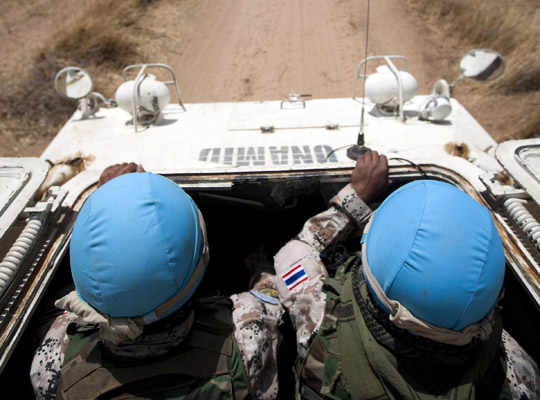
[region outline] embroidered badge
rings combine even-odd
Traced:
[[[277,298],[279,297],[278,292],[275,288],[265,287],[258,290],[259,292],[275,298]]]
[[[299,284],[304,281],[308,280],[308,277],[302,265],[298,263],[298,265],[292,268],[281,275],[282,278],[289,291],[293,289]]]
[[[278,302],[275,298],[270,295],[266,294],[265,293],[253,290],[250,290],[250,293],[254,296],[258,298],[262,301],[268,303],[276,305]]]

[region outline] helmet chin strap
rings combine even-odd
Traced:
[[[209,262],[210,256],[205,223],[201,212],[198,209],[198,216],[202,237],[202,244],[198,262],[191,276],[186,284],[177,294],[170,298],[159,306],[153,311],[143,316],[131,318],[139,325],[147,325],[157,321],[175,306],[190,293],[193,288],[199,283],[204,273]]]

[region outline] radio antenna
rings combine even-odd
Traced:
[[[369,32],[370,10],[370,0],[367,0],[367,16],[366,31],[365,52],[364,73],[363,89],[362,98],[362,105],[360,123],[359,133],[358,134],[357,143],[347,149],[347,155],[350,159],[355,160],[363,156],[367,152],[371,150],[364,145],[365,140],[364,129],[364,122],[365,100],[365,84],[367,73],[367,65],[368,43]]]

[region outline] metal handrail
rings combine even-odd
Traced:
[[[172,77],[172,81],[161,82],[166,85],[173,85],[175,86],[178,99],[180,105],[184,111],[187,111],[182,101],[180,91],[174,70],[170,67],[164,64],[156,63],[151,64],[136,64],[127,66],[123,69],[122,74],[124,81],[127,81],[127,72],[132,69],[140,68],[135,81],[133,92],[133,113],[135,132],[137,132],[138,123],[137,112],[137,108],[140,103],[140,100],[138,94],[138,88],[144,77],[144,74],[147,68],[162,68],[166,69],[171,73]]]

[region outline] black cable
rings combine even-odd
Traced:
[[[427,178],[427,175],[425,171],[417,164],[407,159],[398,157],[392,157],[394,158],[389,158],[389,160],[396,160],[405,162],[409,164],[415,168],[421,173],[423,177]]]

